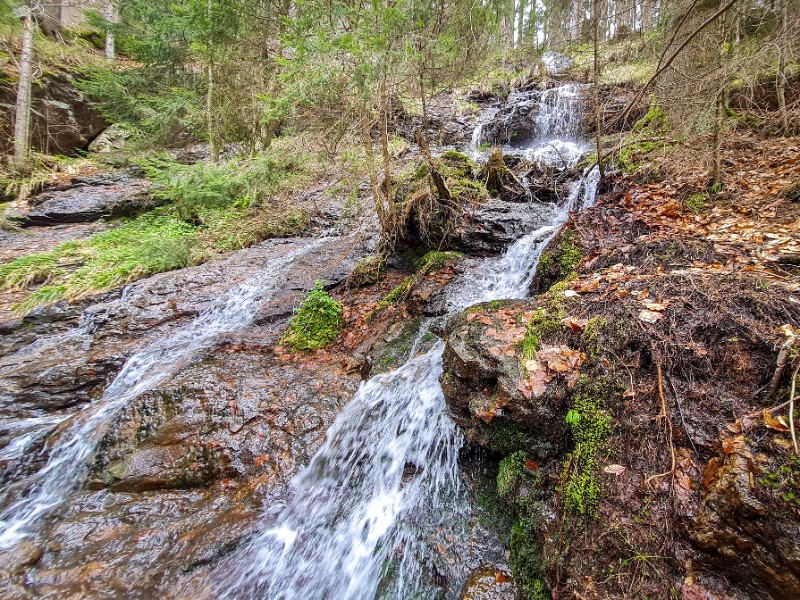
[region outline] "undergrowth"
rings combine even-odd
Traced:
[[[322,287],[321,282],[317,281],[315,286],[296,310],[280,342],[295,351],[313,351],[328,345],[336,339],[344,325],[343,310],[341,304],[330,296]]]
[[[78,299],[91,293],[115,288],[141,277],[189,265],[193,260],[193,253],[197,243],[197,231],[195,227],[172,216],[151,213],[129,221],[114,229],[96,234],[87,240],[67,242],[46,253],[25,256],[0,265],[0,289],[24,289],[32,285],[42,285],[15,307],[18,312],[25,312],[38,305],[65,299],[69,300]]]

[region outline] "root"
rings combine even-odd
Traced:
[[[791,350],[795,345],[797,341],[797,336],[792,334],[781,347],[779,352],[775,371],[770,381],[767,396],[772,397],[777,392],[782,376],[789,361]]]
[[[674,478],[676,463],[676,457],[675,448],[673,442],[673,429],[671,420],[668,415],[666,409],[666,402],[663,387],[663,379],[662,368],[659,364],[657,368],[657,377],[659,398],[661,402],[661,412],[657,418],[666,420],[671,457],[671,467],[669,471],[648,477],[645,481],[645,485],[649,486],[652,480],[670,475]]]

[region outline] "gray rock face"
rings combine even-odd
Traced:
[[[44,76],[33,87],[32,117],[31,126],[31,146],[36,150],[50,154],[72,155],[78,150],[87,148],[89,144],[108,124],[105,120],[93,107],[91,101],[75,88],[71,78],[67,75]],[[1,86],[0,91],[0,117],[3,122],[5,131],[13,131],[16,91],[13,86]],[[0,149],[4,152],[11,150],[12,138],[3,136],[0,140]]]
[[[522,236],[544,225],[552,218],[550,206],[537,203],[508,202],[498,199],[492,198],[465,214],[456,225],[450,245],[453,249],[477,256],[483,256],[500,253]]]
[[[117,124],[112,124],[99,135],[90,143],[88,148],[90,152],[103,153],[110,153],[122,149],[125,145],[130,136],[130,133]]]
[[[373,250],[369,234],[360,243],[352,236],[327,238],[290,264],[274,292],[257,308],[254,321],[239,332],[221,334],[173,365],[166,379],[134,398],[114,415],[93,457],[88,481],[69,501],[33,549],[34,561],[0,552],[0,596],[11,597],[25,586],[37,598],[65,598],[79,590],[82,598],[180,596],[182,581],[190,580],[200,598],[206,566],[239,543],[257,525],[264,506],[280,496],[292,475],[317,449],[335,416],[360,383],[358,374],[344,371],[345,357],[283,356],[275,350],[289,314],[317,278],[327,287],[343,280],[359,257]],[[97,402],[126,359],[143,346],[183,330],[199,313],[216,304],[226,291],[259,273],[281,257],[313,242],[309,239],[272,240],[213,262],[141,280],[83,310],[80,328],[62,332],[65,322],[75,323],[75,314],[64,306],[39,317],[40,340],[26,344],[30,322],[6,333],[20,342],[0,360],[0,450],[28,430],[21,420],[67,416],[67,422],[52,425],[28,447],[27,458],[0,462],[0,476],[4,482],[15,481],[41,465],[47,454],[43,449],[69,427],[72,415],[90,402]]]
[[[158,204],[149,194],[151,182],[123,173],[106,173],[73,179],[70,186],[65,189],[46,192],[31,198],[29,210],[19,209],[6,215],[26,225],[44,225],[91,222],[106,217],[127,216],[153,208]]]

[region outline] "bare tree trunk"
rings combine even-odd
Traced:
[[[781,24],[778,45],[779,59],[776,80],[776,89],[779,112],[779,121],[781,134],[785,136],[788,135],[789,129],[788,115],[785,92],[787,81],[785,72],[786,66],[786,46],[789,42],[787,33],[788,31],[788,24],[789,0],[782,0],[781,7]]]
[[[724,112],[724,90],[721,90],[717,96],[715,104],[715,114],[713,134],[713,160],[712,189],[716,191],[720,190],[723,184],[722,169],[722,132]]]
[[[599,57],[599,0],[592,0],[593,53],[593,72],[594,84],[593,88],[594,98],[595,120],[595,128],[597,161],[600,177],[600,184],[601,186],[605,178],[603,157],[602,150],[602,125],[600,99],[599,92],[601,68]]]
[[[524,0],[518,0],[517,26],[516,29],[516,40],[515,47],[520,49],[523,45],[524,14],[527,2]]]
[[[116,60],[115,38],[114,31],[110,28],[106,31],[105,50],[105,57],[107,61],[112,62]],[[104,17],[108,23],[116,23],[116,11],[113,2],[109,0],[104,9]]]
[[[31,115],[32,85],[33,41],[35,23],[31,5],[21,7],[19,13],[24,21],[23,40],[19,68],[19,79],[17,91],[14,133],[14,154],[13,159],[14,167],[19,170],[24,169],[29,147],[30,123]]]
[[[384,173],[384,189],[387,201],[390,207],[394,207],[391,179],[391,170],[389,146],[388,121],[388,100],[385,82],[381,82],[380,88],[381,100],[380,118],[381,128],[381,143]],[[389,216],[394,220],[394,214]]]
[[[572,13],[570,21],[570,40],[577,40],[580,36],[583,8],[583,0],[573,0],[572,5]]]
[[[218,164],[220,152],[219,142],[215,130],[215,121],[213,112],[214,94],[213,49],[209,40],[209,53],[207,71],[207,96],[206,98],[207,124],[209,140],[210,160],[212,164]],[[213,18],[212,9],[212,0],[207,0],[207,16],[210,24]]]

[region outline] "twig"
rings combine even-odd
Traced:
[[[675,449],[673,443],[673,430],[671,420],[667,414],[665,397],[663,389],[663,381],[662,368],[658,364],[657,372],[658,391],[662,409],[658,417],[666,420],[669,437],[669,442],[671,454],[671,470],[651,476],[646,479],[645,484],[649,485],[652,480],[670,475],[674,476],[676,465],[676,460]]]
[[[688,430],[687,426],[682,409],[679,397],[674,383],[670,377],[667,377],[667,380],[670,385],[672,391],[675,398],[676,403],[683,427],[685,433],[695,453],[695,454],[699,456],[699,453],[693,440]]]
[[[792,334],[781,347],[777,358],[776,369],[770,381],[767,397],[772,397],[777,391],[782,377],[789,359],[791,349],[795,344],[797,340],[797,336]]]
[[[796,384],[798,373],[800,370],[800,361],[794,371],[792,378],[789,405],[789,416],[790,430],[794,448],[796,454],[800,455],[800,451],[797,440],[794,422],[794,405],[796,389]]]

